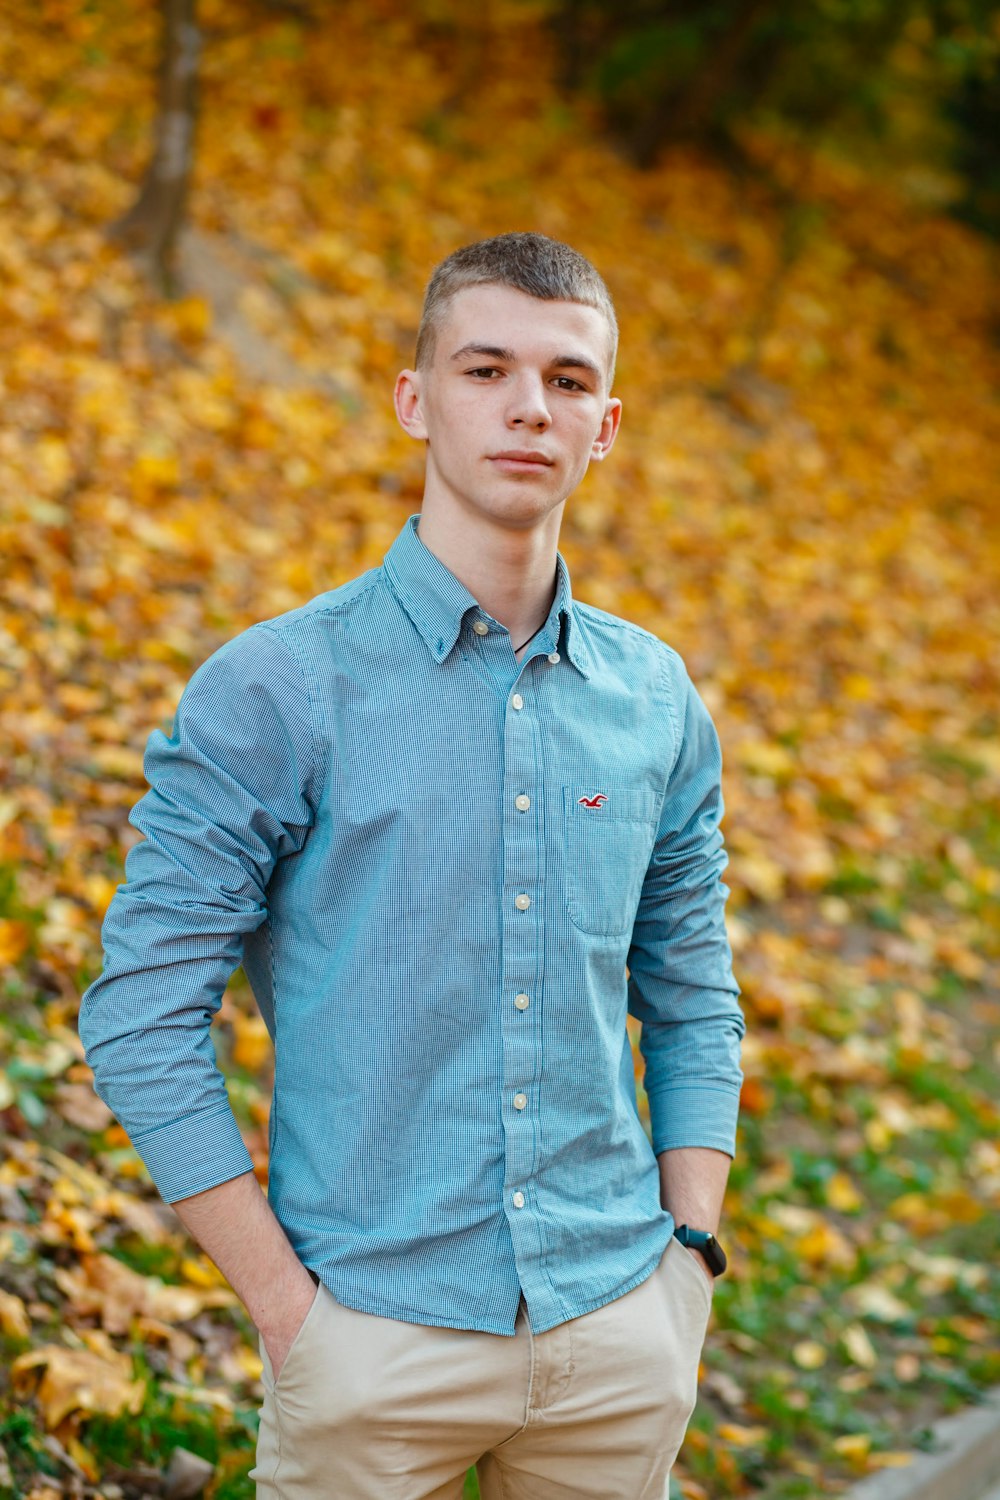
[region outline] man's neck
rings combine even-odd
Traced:
[[[559,513],[551,515],[543,525],[519,531],[466,525],[439,516],[436,510],[423,510],[418,523],[419,540],[461,581],[487,613],[508,628],[515,651],[544,625],[555,597]]]

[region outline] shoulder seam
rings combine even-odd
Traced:
[[[265,630],[276,638],[298,667],[305,688],[309,711],[310,748],[314,773],[314,795],[318,804],[322,787],[326,780],[326,757],[321,748],[322,739],[318,732],[317,719],[317,701],[314,695],[312,674],[308,663],[299,650],[298,642],[284,638],[284,634],[268,621],[262,621],[251,627]]]
[[[680,662],[679,652],[653,631],[632,621],[590,604],[585,601],[574,600],[574,608],[586,613],[588,617],[598,624],[604,624],[630,633],[650,642]]]
[[[573,603],[574,609],[578,609],[594,619],[596,623],[601,623],[636,634],[661,644],[665,644],[655,633],[640,625],[582,600],[574,599]]]
[[[679,666],[682,672],[687,674],[682,660],[674,649],[661,642],[664,649],[659,655],[660,679],[666,701],[667,710],[674,736],[674,751],[667,780],[672,776],[682,749],[684,728],[682,720],[678,716],[673,683],[670,680],[669,665]],[[686,705],[684,717],[686,718]]]

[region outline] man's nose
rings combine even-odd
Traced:
[[[548,408],[545,387],[541,380],[531,380],[525,379],[517,382],[508,407],[508,424],[512,426],[524,425],[535,430],[543,430],[551,424],[551,415]]]

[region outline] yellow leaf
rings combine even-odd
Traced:
[[[265,1023],[261,1017],[236,1012],[233,1021],[233,1026],[235,1037],[232,1056],[235,1064],[255,1073],[261,1068],[271,1055],[272,1047],[271,1039]]]
[[[884,1121],[876,1117],[866,1122],[864,1129],[865,1140],[871,1150],[877,1153],[886,1151],[892,1143],[892,1133]]]
[[[871,1438],[869,1434],[861,1433],[857,1434],[845,1434],[835,1440],[833,1446],[836,1452],[857,1468],[864,1469],[868,1467],[867,1462],[871,1447]]]
[[[263,1367],[260,1355],[242,1344],[235,1350],[235,1357],[245,1377],[250,1380],[256,1380],[260,1379]]]
[[[839,1212],[857,1213],[864,1203],[847,1173],[837,1171],[827,1180],[825,1193],[828,1204]]]
[[[159,1387],[162,1392],[195,1403],[213,1406],[217,1409],[226,1412],[233,1412],[236,1404],[232,1396],[222,1388],[189,1387],[173,1382],[163,1381]]]
[[[103,771],[111,776],[126,780],[142,781],[143,777],[143,754],[141,750],[121,745],[103,745],[90,748],[89,758]]]
[[[171,303],[169,307],[170,321],[177,333],[187,341],[194,342],[202,340],[210,330],[212,323],[212,308],[204,298],[192,295]]]
[[[222,1275],[212,1262],[205,1257],[197,1259],[193,1257],[185,1257],[181,1263],[181,1272],[187,1282],[192,1285],[202,1287],[224,1287],[228,1286]]]
[[[92,1483],[96,1483],[100,1477],[100,1467],[93,1453],[75,1436],[70,1436],[65,1445],[70,1455],[83,1471],[86,1476]]]
[[[834,1265],[848,1270],[856,1263],[856,1252],[843,1234],[831,1224],[824,1222],[818,1224],[797,1242],[798,1254],[810,1265]]]
[[[797,1342],[792,1351],[792,1356],[796,1364],[801,1368],[809,1370],[819,1369],[827,1360],[827,1351],[822,1344],[811,1340]]]
[[[759,900],[765,903],[778,902],[784,894],[785,884],[785,873],[779,864],[762,853],[735,855],[735,880]]]
[[[716,1428],[718,1436],[738,1447],[756,1447],[765,1442],[769,1434],[769,1429],[764,1426],[745,1426],[733,1423],[723,1423]]]
[[[184,1322],[207,1308],[234,1305],[237,1298],[231,1290],[218,1286],[205,1289],[165,1284],[157,1277],[143,1276],[108,1254],[82,1255],[79,1267],[56,1269],[55,1278],[58,1286],[81,1316],[98,1315],[104,1329],[113,1334],[128,1333],[134,1317],[146,1316],[168,1323]]]
[[[877,1362],[877,1355],[866,1331],[859,1323],[846,1326],[841,1336],[842,1342],[849,1357],[853,1363],[865,1369],[873,1369]]]
[[[160,490],[175,488],[179,481],[180,475],[179,463],[175,453],[165,450],[160,451],[148,450],[137,454],[132,469],[133,484],[139,497],[146,498]]]
[[[913,1454],[904,1451],[892,1450],[870,1455],[868,1462],[868,1469],[874,1469],[902,1468],[909,1466],[913,1460]]]
[[[15,1389],[22,1396],[30,1390],[35,1371],[42,1370],[41,1379],[34,1394],[47,1428],[56,1428],[71,1412],[100,1413],[114,1416],[126,1411],[136,1415],[141,1409],[146,1391],[145,1380],[132,1380],[132,1364],[129,1356],[112,1350],[98,1353],[91,1349],[70,1349],[60,1345],[49,1344],[20,1356],[10,1366]]]
[[[737,754],[741,765],[753,775],[776,778],[783,777],[793,774],[796,768],[796,763],[789,751],[776,742],[765,740],[747,741],[738,747]]]
[[[0,920],[0,965],[13,964],[22,957],[27,949],[30,939],[30,929],[27,923],[4,918]]]
[[[16,1339],[28,1339],[31,1333],[31,1323],[24,1303],[18,1296],[0,1289],[0,1329],[8,1337]]]

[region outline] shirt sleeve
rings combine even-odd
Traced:
[[[670,652],[674,682],[667,681],[674,709],[675,755],[660,814],[656,840],[639,901],[629,954],[629,1012],[642,1022],[640,1049],[643,1055],[654,1153],[682,1147],[709,1147],[734,1155],[741,1083],[740,1045],[745,1029],[724,920],[724,905],[729,892],[721,877],[727,863],[720,826],[723,810],[720,743],[712,721],[678,657]]]
[[[311,705],[304,670],[281,636],[267,624],[254,626],[222,647],[195,672],[182,694],[170,737],[156,729],[147,742],[143,769],[150,788],[129,813],[129,821],[146,837],[129,851],[125,863],[126,883],[117,887],[103,922],[104,969],[83,995],[78,1027],[98,1093],[123,1125],[165,1201],[175,1201],[244,1173],[253,1166],[232,1111],[209,1031],[229,977],[242,959],[243,937],[265,921],[267,882],[278,860],[302,849],[314,817],[317,772]]]

